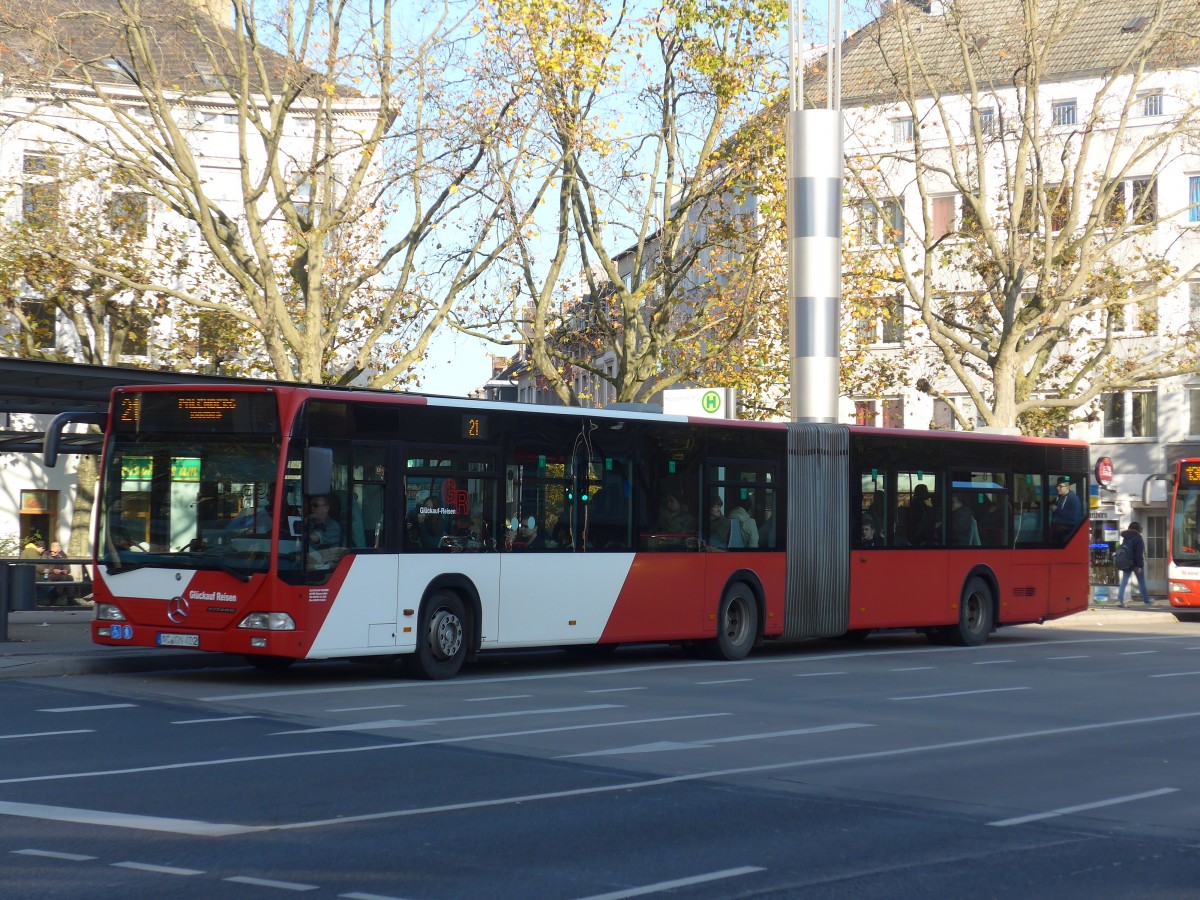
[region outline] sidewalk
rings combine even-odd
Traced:
[[[92,644],[90,637],[91,608],[44,610],[9,613],[8,641],[0,643],[0,678],[25,678],[237,667],[247,665],[241,657],[187,650],[105,646]],[[1101,626],[1113,627],[1174,622],[1174,616],[1161,600],[1155,607],[1147,608],[1139,604],[1123,609],[1111,604],[1096,604],[1079,614],[1045,623],[1047,627],[1063,628]]]

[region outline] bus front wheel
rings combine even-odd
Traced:
[[[435,680],[451,678],[460,670],[467,653],[467,635],[465,607],[460,597],[449,590],[439,590],[431,594],[423,607],[416,652],[408,657],[408,667],[411,674],[424,679]]]
[[[729,586],[722,597],[718,611],[717,621],[718,627],[716,638],[710,644],[712,658],[734,661],[744,659],[750,652],[757,636],[758,618],[757,606],[753,593],[745,583],[739,582]]]
[[[960,646],[979,646],[985,642],[993,629],[994,619],[994,603],[991,589],[985,580],[978,577],[974,577],[969,580],[964,588],[959,606],[959,620],[957,625],[948,626],[943,633],[949,643]]]

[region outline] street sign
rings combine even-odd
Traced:
[[[732,388],[689,388],[687,389],[672,389],[663,391],[663,410],[665,414],[712,418],[736,418],[736,390]]]

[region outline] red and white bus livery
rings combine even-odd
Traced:
[[[279,384],[222,387],[160,386],[117,389],[107,419],[97,522],[94,640],[101,644],[182,647],[241,655],[262,668],[302,659],[401,657],[423,678],[451,677],[478,650],[541,646],[609,646],[629,642],[674,642],[718,658],[739,659],[761,642],[865,634],[874,629],[916,628],[938,641],[978,645],[999,625],[1038,622],[1081,611],[1088,603],[1087,446],[1076,441],[900,431],[834,425],[721,422],[638,412],[550,408]]]
[[[1182,458],[1175,462],[1171,488],[1167,570],[1169,603],[1178,620],[1200,620],[1200,458]]]

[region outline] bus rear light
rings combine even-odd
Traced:
[[[238,628],[245,629],[275,631],[294,631],[296,627],[293,619],[289,614],[280,612],[273,612],[269,613],[252,613],[248,615],[239,623]]]
[[[100,603],[95,606],[94,613],[94,619],[104,621],[125,621],[126,617],[116,605]]]
[[[250,642],[251,647],[265,649],[267,646],[267,639],[264,637],[252,637]]]

